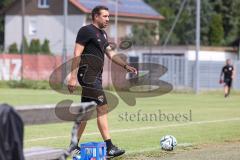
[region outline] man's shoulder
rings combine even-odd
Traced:
[[[227,65],[224,67],[229,68],[234,68],[234,66],[232,65]]]
[[[87,24],[89,25],[82,26],[81,28],[91,28],[91,24]]]
[[[91,24],[83,26],[80,28],[80,30],[85,31],[91,31],[92,29],[92,28]]]
[[[234,70],[234,66],[232,65],[225,65],[223,68],[224,71],[230,71]]]

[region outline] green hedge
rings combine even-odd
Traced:
[[[16,81],[12,80],[10,81],[0,81],[0,88],[21,88],[36,89],[51,89],[49,85],[49,82],[47,81],[38,81],[30,80],[26,80]]]
[[[14,43],[10,45],[9,48],[9,53],[19,53],[17,46],[17,45],[18,44]]]

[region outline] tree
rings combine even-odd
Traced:
[[[41,47],[41,52],[45,54],[51,54],[49,46],[49,40],[45,39]]]
[[[214,0],[214,1],[212,0],[212,4],[216,13],[220,14],[222,16],[222,20],[224,31],[225,45],[227,45],[240,36],[240,35],[238,35],[240,28],[239,29],[240,17],[240,9],[239,11],[240,5],[240,1],[238,0]]]
[[[14,43],[10,45],[9,48],[9,53],[18,53],[18,50],[17,45],[18,44]]]
[[[30,54],[36,54],[40,52],[41,52],[41,47],[39,39],[32,39],[30,44],[29,51]]]
[[[224,40],[224,31],[222,21],[222,16],[217,14],[213,16],[212,19],[210,27],[209,36],[209,43],[212,45],[218,46],[223,44]]]
[[[0,45],[3,45],[4,41],[4,13],[2,13],[0,12]],[[0,0],[0,11],[2,11],[3,9],[9,7],[7,6],[11,6],[9,5],[15,1],[16,0]]]
[[[196,18],[195,20],[196,10],[196,6],[195,1],[191,0],[187,0],[183,10],[170,38],[168,44],[171,45],[178,45],[195,44],[195,26]],[[167,0],[169,1],[161,0],[144,0],[167,19],[160,21],[160,25],[159,30],[161,42],[163,44],[168,34],[179,11],[180,6],[183,1],[177,0]],[[201,0],[202,4],[201,21],[202,25],[201,30],[201,36],[202,34],[201,40],[203,44],[207,44],[208,43],[208,39],[209,19],[211,19],[211,16],[213,12],[213,10],[209,2],[209,0]]]
[[[0,3],[0,10],[1,10],[8,6],[13,2],[16,0],[1,0]]]
[[[213,6],[211,4],[209,0],[201,0],[201,44],[203,45],[207,45],[205,46],[209,45],[209,35],[210,23],[209,23],[211,20],[213,15],[216,14],[214,10],[213,11]]]
[[[0,16],[0,44],[1,46],[4,42],[4,20],[3,16]]]
[[[224,39],[225,43],[220,42],[224,45],[227,45],[235,39],[240,36],[240,0],[201,0],[201,45],[209,45],[210,39],[209,35],[210,30],[211,20],[213,19],[213,15],[222,15],[222,24],[224,31]],[[196,5],[195,0],[188,0],[181,15],[168,44],[176,45],[195,44],[195,26],[196,18],[195,20],[196,12]],[[173,23],[179,9],[180,5],[183,0],[157,0],[159,1],[153,0],[144,0],[151,6],[166,18],[166,19],[160,22],[160,28],[159,26],[160,36],[161,42],[163,43]]]
[[[180,1],[172,0],[166,0],[168,1],[161,0],[155,1],[157,0],[145,0],[145,2],[151,6],[162,15],[167,19],[160,21],[159,29],[160,43],[163,44],[171,26],[175,18],[175,17],[180,5]],[[169,44],[178,44],[179,42],[179,38],[177,37],[175,32],[174,31],[171,37],[170,36]]]
[[[140,46],[150,45],[154,45],[156,33],[155,34],[156,26],[157,25],[151,24],[144,24],[143,26],[135,25],[133,25],[132,30],[132,36],[130,37],[135,45]]]

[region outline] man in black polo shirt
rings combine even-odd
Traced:
[[[226,60],[226,64],[222,69],[220,76],[220,83],[224,83],[224,96],[225,98],[229,96],[231,87],[232,86],[232,82],[234,78],[234,73],[235,73],[233,65],[232,66],[231,61],[232,60],[228,59]]]
[[[98,104],[97,109],[97,121],[98,127],[103,139],[106,143],[107,147],[107,157],[115,157],[121,155],[125,153],[125,151],[118,148],[112,144],[108,126],[107,113],[108,109],[107,102],[102,86],[102,75],[104,60],[104,53],[110,59],[117,64],[123,67],[129,72],[136,73],[137,75],[137,70],[133,67],[130,66],[120,58],[117,56],[113,56],[117,54],[111,49],[111,48],[108,42],[106,33],[103,29],[107,27],[109,22],[109,15],[108,8],[104,6],[96,6],[92,11],[92,17],[93,23],[89,25],[82,27],[79,31],[77,36],[76,41],[74,52],[74,59],[72,65],[72,70],[69,82],[68,83],[68,88],[71,94],[76,88],[78,78],[79,84],[83,87],[82,93],[82,97],[81,102],[89,102],[94,101]],[[86,125],[86,121],[82,121],[78,133],[80,139]],[[79,68],[77,70],[73,68]]]

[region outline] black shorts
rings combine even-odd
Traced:
[[[82,86],[82,95],[81,102],[88,102],[95,101],[99,107],[100,106],[107,104],[106,96],[105,95],[104,91],[103,91],[101,74],[98,75],[94,74],[96,75],[89,73],[91,74],[86,74],[86,69],[88,68],[84,66],[84,67],[79,68],[78,73],[78,81],[81,86]]]
[[[230,78],[225,78],[224,80],[224,84],[229,87],[233,86],[232,85],[232,79]]]

